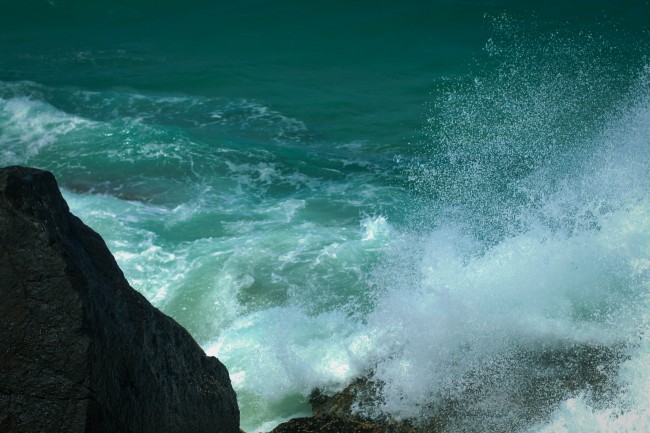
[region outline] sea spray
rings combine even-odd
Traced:
[[[374,406],[359,408],[363,413],[413,419],[425,426],[452,431],[522,431],[535,422],[543,426],[547,417],[552,416],[552,427],[539,427],[543,432],[570,425],[584,432],[597,425],[603,431],[641,431],[647,424],[647,397],[629,377],[647,384],[647,358],[645,341],[650,253],[649,153],[650,117],[646,67],[621,100],[609,92],[622,84],[614,71],[604,70],[602,52],[612,52],[614,47],[582,41],[580,52],[572,48],[576,39],[564,40],[555,34],[547,39],[521,42],[518,34],[507,33],[506,42],[518,42],[503,51],[490,39],[486,51],[504,56],[496,72],[478,75],[471,84],[452,90],[437,106],[431,125],[430,160],[419,160],[408,169],[417,193],[429,198],[414,214],[413,232],[392,247],[384,266],[375,276],[383,293],[368,321],[373,347],[380,349],[369,366],[371,377],[381,385],[381,397]],[[530,63],[538,55],[546,61]]]

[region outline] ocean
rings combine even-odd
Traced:
[[[0,166],[19,164],[53,171],[73,212],[103,236],[132,286],[189,330],[202,347],[227,365],[239,402],[245,432],[266,432],[285,419],[310,414],[309,394],[317,388],[329,394],[340,390],[357,377],[370,377],[379,385],[376,399],[358,406],[366,415],[407,419],[448,432],[650,432],[650,4],[646,1],[495,1],[459,0],[347,2],[172,0],[1,0],[0,5]]]

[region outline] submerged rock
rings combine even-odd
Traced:
[[[71,214],[51,172],[23,167],[0,168],[0,432],[101,432],[106,433],[239,432],[239,411],[227,370],[216,358],[207,356],[185,329],[155,308],[141,295],[130,287],[101,237]]]

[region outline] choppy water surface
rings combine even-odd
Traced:
[[[369,375],[381,385],[380,398],[358,410],[410,419],[448,431],[622,432],[650,430],[650,354],[647,335],[650,285],[650,114],[649,7],[643,2],[548,4],[464,1],[381,3],[368,7],[337,2],[327,6],[252,1],[215,5],[210,2],[142,2],[8,2],[0,8],[0,165],[30,165],[54,171],[73,211],[104,237],[132,285],[158,307],[189,329],[205,350],[225,362],[238,395],[245,431],[264,431],[292,416],[309,413],[308,395],[315,386],[333,393],[356,377]]]

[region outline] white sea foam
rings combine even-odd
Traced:
[[[147,205],[137,202],[130,202],[106,195],[91,195],[79,194],[64,190],[64,196],[75,213],[82,216],[85,222],[104,234],[107,243],[121,268],[128,275],[130,283],[158,307],[163,307],[173,296],[181,280],[185,278],[190,266],[187,262],[187,256],[163,247],[154,232],[141,226],[149,219],[164,217],[170,213],[166,209]]]
[[[369,321],[376,334],[373,346],[389,348],[375,367],[376,377],[386,383],[383,409],[397,416],[420,417],[426,404],[434,404],[443,393],[462,393],[472,382],[463,382],[464,378],[511,351],[567,345],[611,346],[628,340],[627,336],[638,332],[639,303],[647,289],[648,260],[650,256],[650,202],[633,209],[617,212],[600,221],[600,230],[567,237],[546,232],[529,232],[506,240],[482,254],[475,254],[472,241],[453,229],[440,229],[423,239],[409,239],[424,244],[419,264],[419,278],[415,281],[405,278],[405,285],[392,288],[382,299]],[[514,382],[493,393],[516,393],[518,384]]]
[[[326,390],[335,390],[361,372],[356,362],[366,356],[370,347],[357,337],[359,325],[344,313],[331,311],[314,316],[305,314],[299,307],[275,307],[238,318],[221,336],[217,342],[207,347],[206,353],[217,356],[229,366],[232,381],[242,405],[243,416],[246,421],[245,427],[257,431],[264,431],[264,422],[280,415],[287,417],[308,413],[309,409],[304,402],[314,387],[320,387]],[[293,404],[286,403],[288,399],[294,400]]]
[[[364,261],[360,257],[368,257],[391,242],[389,235],[392,229],[383,216],[365,218],[357,231],[348,233],[344,229],[335,227],[327,228],[308,223],[293,226],[289,231],[267,233],[265,239],[248,238],[254,242],[242,244],[241,238],[231,244],[236,249],[222,271],[234,276],[244,263],[273,263],[271,281],[279,288],[288,289],[288,300],[285,305],[268,306],[250,311],[242,310],[241,315],[219,334],[218,338],[205,346],[208,353],[217,356],[229,366],[232,382],[238,394],[246,430],[264,431],[269,420],[279,422],[292,416],[310,413],[306,398],[315,387],[328,391],[337,391],[353,378],[363,373],[369,356],[374,350],[365,326],[356,314],[356,308],[364,302],[353,286],[345,287],[345,279],[358,284],[365,271],[357,267]],[[281,253],[275,260],[271,257],[261,260],[260,255]],[[328,285],[338,290],[328,293],[323,291],[323,287]],[[258,298],[267,297],[268,293],[254,292]],[[249,259],[251,254],[257,255],[256,259]]]
[[[389,239],[391,234],[391,229],[385,217],[381,216],[376,217],[364,219],[361,224],[365,232],[365,234],[361,241],[374,241],[380,239]]]
[[[2,132],[0,136],[0,165],[24,163],[39,153],[39,151],[74,130],[81,127],[90,127],[93,123],[85,119],[64,113],[44,102],[24,97],[15,97],[7,99],[0,98],[0,122],[2,126]]]
[[[82,110],[102,119],[110,119],[118,117],[140,119],[149,124],[177,126],[206,131],[226,131],[248,137],[261,137],[279,143],[297,143],[309,130],[302,121],[288,116],[258,101],[240,98],[232,99],[228,98],[176,95],[144,94],[128,90],[100,92],[80,90],[73,93],[70,99],[76,109]]]

